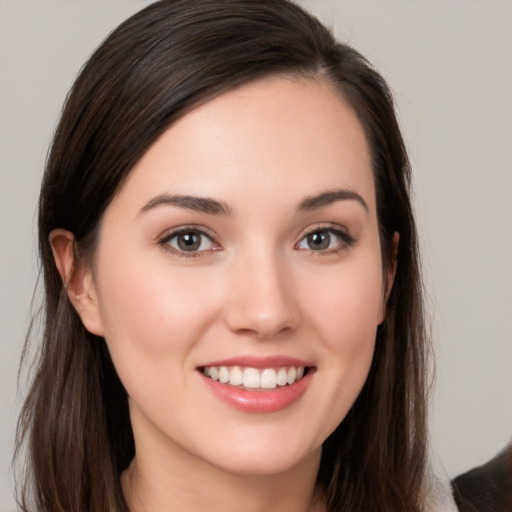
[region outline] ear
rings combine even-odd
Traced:
[[[399,233],[395,231],[391,244],[391,259],[387,273],[385,283],[385,287],[383,299],[381,308],[381,312],[380,323],[384,321],[386,313],[387,302],[392,289],[396,273],[399,242]]]
[[[104,333],[97,295],[91,271],[88,267],[80,263],[75,252],[75,242],[73,233],[63,229],[55,229],[50,234],[49,238],[56,266],[66,289],[67,295],[80,317],[86,329],[93,334],[100,336],[104,336]]]

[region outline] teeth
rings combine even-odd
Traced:
[[[242,386],[248,389],[274,389],[279,386],[291,385],[301,379],[304,375],[304,367],[283,367],[276,369],[272,368],[258,369],[250,367],[242,368],[237,366],[231,367],[213,367],[203,367],[203,374],[221,383],[233,386]]]
[[[286,385],[287,383],[287,372],[285,368],[282,368],[278,371],[277,376],[277,385],[282,386]]]
[[[242,385],[243,381],[243,376],[242,372],[239,367],[235,367],[231,369],[230,373],[229,384],[233,386],[237,386]]]
[[[266,369],[262,371],[260,378],[260,387],[266,389],[274,389],[277,385],[277,375],[275,369]]]
[[[219,368],[215,367],[210,367],[210,378],[212,378],[214,380],[218,380],[219,378]]]
[[[230,377],[229,370],[225,367],[220,367],[219,370],[219,382],[224,383],[225,383],[229,382]]]
[[[249,388],[256,389],[260,387],[260,376],[258,370],[254,368],[246,368],[243,373],[243,387]]]

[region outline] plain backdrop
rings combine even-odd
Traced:
[[[354,45],[373,62],[392,86],[414,169],[415,202],[420,231],[437,364],[436,382],[431,405],[431,431],[433,451],[451,476],[489,459],[510,440],[512,433],[512,4],[511,0],[312,0],[302,2],[335,30],[339,38]],[[16,418],[25,382],[17,392],[17,368],[28,320],[28,312],[37,274],[35,215],[38,190],[47,149],[66,93],[84,61],[110,30],[126,17],[150,2],[139,0],[0,0],[0,423],[0,512],[14,510],[10,466]]]

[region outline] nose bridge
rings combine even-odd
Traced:
[[[283,331],[295,328],[299,319],[298,310],[293,295],[292,273],[284,258],[278,251],[260,246],[249,254],[241,254],[234,263],[230,280],[229,298],[225,315],[228,326],[233,331],[250,333],[258,338],[270,338]]]

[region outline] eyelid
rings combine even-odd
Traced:
[[[198,257],[213,251],[223,250],[219,243],[215,234],[209,229],[203,226],[195,225],[184,225],[178,227],[172,228],[163,232],[157,239],[157,243],[167,251],[179,257]],[[209,238],[216,247],[211,249],[196,251],[183,251],[174,247],[169,244],[169,241],[182,234],[191,232],[196,233],[202,236]]]
[[[295,244],[295,248],[299,250],[307,250],[313,253],[320,254],[332,254],[356,244],[357,240],[349,231],[347,228],[333,223],[320,223],[310,226],[299,235],[297,243]],[[300,248],[299,245],[306,237],[318,231],[323,231],[330,232],[342,240],[341,246],[336,248],[316,251],[312,249]]]
[[[217,236],[213,231],[206,227],[202,225],[190,224],[186,224],[167,229],[164,231],[157,237],[160,242],[164,239],[168,239],[181,233],[193,231],[207,236],[213,240],[216,240]]]

